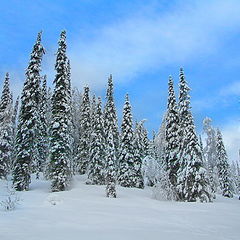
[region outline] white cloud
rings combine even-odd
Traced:
[[[235,95],[240,96],[240,81],[235,81],[237,82],[234,82],[230,85],[225,87],[225,88],[221,90],[220,95],[223,96],[231,96]]]
[[[235,161],[239,159],[240,141],[240,121],[236,122],[238,123],[234,123],[230,125],[225,126],[222,130],[223,138],[224,143],[227,151],[228,157],[230,161]]]
[[[198,1],[197,3],[193,1],[185,1],[185,5],[176,5],[172,11],[165,13],[159,13],[152,9],[147,8],[146,12],[142,9],[136,12],[136,14],[129,18],[119,20],[96,31],[94,35],[94,39],[89,39],[85,41],[79,37],[70,51],[70,55],[72,62],[72,76],[74,84],[78,86],[87,83],[96,87],[101,87],[106,82],[106,78],[109,73],[113,73],[116,81],[128,81],[137,74],[149,70],[158,68],[170,63],[176,63],[181,65],[189,61],[192,61],[200,55],[207,55],[219,50],[224,40],[224,36],[230,31],[238,30],[240,26],[240,2],[236,0],[222,1],[224,0],[214,0],[212,1]]]

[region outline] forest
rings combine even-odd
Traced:
[[[17,192],[31,190],[31,183],[33,179],[45,179],[51,183],[50,192],[58,192],[68,190],[73,187],[71,183],[74,176],[86,175],[86,185],[105,185],[106,197],[113,198],[118,198],[117,186],[142,189],[147,186],[152,187],[155,198],[172,201],[189,202],[212,202],[219,194],[227,198],[231,198],[240,191],[240,171],[239,162],[229,162],[222,135],[220,130],[212,126],[211,118],[205,118],[203,124],[205,138],[203,142],[201,136],[197,134],[191,109],[190,90],[182,67],[179,73],[179,98],[176,98],[173,80],[171,75],[168,80],[168,97],[166,101],[166,110],[159,130],[150,138],[147,130],[144,125],[145,120],[135,121],[132,115],[132,107],[130,101],[130,96],[126,94],[121,123],[119,124],[114,98],[113,76],[111,74],[108,79],[105,99],[95,95],[87,85],[82,91],[72,86],[71,81],[71,63],[67,55],[66,31],[62,31],[58,43],[58,48],[56,53],[55,76],[52,89],[46,76],[41,75],[41,63],[46,51],[42,44],[42,33],[40,32],[33,47],[25,74],[26,78],[20,98],[12,95],[10,87],[10,74],[6,72],[0,103],[0,178],[8,181]]]

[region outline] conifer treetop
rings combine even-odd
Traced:
[[[12,95],[10,91],[9,84],[9,73],[7,72],[5,77],[2,93],[0,103],[0,112],[5,110],[6,109],[8,105],[12,103]]]

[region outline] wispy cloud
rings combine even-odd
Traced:
[[[235,161],[239,159],[240,141],[240,137],[239,139],[240,133],[240,119],[238,122],[232,123],[223,127],[222,131],[224,143],[228,154],[228,157],[230,161]]]
[[[240,96],[240,81],[237,81],[230,84],[230,85],[225,87],[225,88],[220,91],[220,95],[225,97],[230,96],[236,96],[234,95]]]
[[[176,63],[181,65],[192,61],[201,55],[207,55],[219,50],[224,42],[224,36],[230,31],[234,31],[240,27],[240,2],[236,0],[222,1],[224,0],[215,0],[211,1],[185,1],[185,4],[177,5],[167,13],[160,13],[148,7],[145,13],[143,9],[139,10],[132,16],[124,19],[120,19],[100,29],[96,30],[93,39],[84,40],[79,36],[74,45],[71,49],[70,54],[72,61],[72,72],[74,84],[77,85],[94,82],[94,87],[101,87],[106,78],[109,73],[113,73],[117,81],[126,81],[132,78],[138,74],[148,70],[155,69],[170,63]]]

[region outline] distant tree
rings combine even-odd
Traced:
[[[71,91],[69,90],[70,84],[69,85],[68,71],[66,51],[66,32],[62,31],[60,36],[59,45],[57,53],[56,64],[55,63],[56,74],[54,82],[55,86],[54,91],[52,98],[52,117],[51,128],[50,151],[50,178],[52,181],[51,188],[53,192],[58,191],[64,191],[68,186],[71,179],[71,166],[70,161],[71,153],[71,149],[69,126],[71,123],[71,115],[70,97],[69,95]]]
[[[7,72],[5,79],[2,93],[0,101],[0,179],[5,179],[10,169],[11,161],[13,150],[13,124],[12,120],[13,116],[13,108],[12,95],[9,88],[9,75]]]
[[[17,120],[19,108],[19,95],[16,100],[14,105],[12,118],[13,132],[13,148],[11,160],[10,165],[10,169],[12,172],[16,158],[16,140],[17,124]]]
[[[187,201],[192,202],[196,201],[207,202],[212,201],[212,195],[206,169],[203,166],[203,160],[202,155],[199,144],[198,138],[195,131],[195,127],[191,111],[190,104],[189,88],[185,79],[183,69],[180,69],[180,88],[179,107],[180,137],[180,166],[178,172],[177,185],[178,199],[182,201]]]
[[[16,140],[16,159],[13,174],[13,183],[16,190],[20,191],[29,189],[30,179],[30,175],[33,170],[32,168],[34,163],[38,156],[36,156],[37,150],[36,148],[37,144],[37,140],[36,136],[38,131],[39,121],[38,108],[40,96],[40,77],[41,65],[42,57],[44,53],[44,49],[41,43],[41,33],[39,33],[35,44],[32,51],[29,64],[26,73],[26,78],[23,89],[21,99],[21,106],[19,115],[18,120],[18,124]]]
[[[38,150],[39,152],[39,158],[37,162],[37,174],[38,176],[40,172],[43,172],[43,170],[46,164],[49,147],[48,125],[47,118],[47,113],[49,110],[47,104],[47,81],[46,74],[43,78],[43,82],[41,88],[41,97],[39,105],[39,115],[40,119],[39,136]]]
[[[162,119],[162,122],[158,132],[154,138],[154,143],[156,150],[156,155],[160,165],[164,164],[166,156],[165,157],[166,153],[166,113],[165,113]],[[155,158],[156,160],[156,157],[152,156]]]
[[[134,187],[136,182],[135,176],[134,163],[134,156],[133,137],[132,118],[131,107],[128,95],[127,93],[123,110],[123,118],[121,128],[121,148],[119,156],[119,172],[118,181],[121,186],[126,187]]]
[[[205,159],[206,159],[209,176],[210,183],[212,191],[215,194],[219,185],[218,176],[216,169],[217,169],[217,149],[216,147],[217,143],[216,130],[211,126],[212,119],[211,119],[207,117],[203,120],[203,128],[204,132],[207,136],[206,138],[206,142],[205,146],[203,150]]]
[[[111,129],[111,127],[107,133],[108,134],[106,144],[107,145],[106,152],[106,196],[112,198],[116,198],[116,159],[115,155],[116,156],[114,151],[115,151],[113,135]]]
[[[240,166],[239,161],[240,160],[236,161],[236,168],[237,182],[237,186],[238,194],[240,194]]]
[[[218,164],[217,164],[219,179],[220,184],[220,188],[224,197],[232,198],[233,196],[232,190],[231,188],[230,169],[230,167],[228,161],[226,150],[223,142],[222,135],[219,129],[217,131],[217,146],[216,144],[217,152],[217,160]]]
[[[104,139],[103,122],[102,111],[101,102],[101,98],[98,98],[97,106],[96,107],[95,114],[96,114],[94,119],[95,121],[92,125],[92,130],[90,148],[90,161],[88,175],[88,179],[87,183],[90,184],[96,184],[101,185],[105,183],[105,143]]]
[[[78,155],[77,159],[78,163],[78,172],[81,174],[85,174],[87,171],[89,165],[90,143],[91,127],[91,123],[90,106],[89,87],[85,87],[82,99],[81,106],[80,126],[80,136],[78,150]]]
[[[136,182],[135,183],[135,187],[140,188],[144,188],[144,182],[142,173],[141,168],[142,170],[142,163],[144,156],[144,148],[143,144],[141,130],[142,132],[142,122],[138,122],[140,123],[136,123],[134,134],[133,142],[134,154],[134,162],[135,178]]]
[[[82,100],[82,97],[78,89],[76,88],[75,87],[72,91],[72,107],[73,125],[73,144],[72,148],[73,160],[73,174],[76,174],[78,171],[78,151],[80,136],[80,122],[81,112],[80,108]]]

